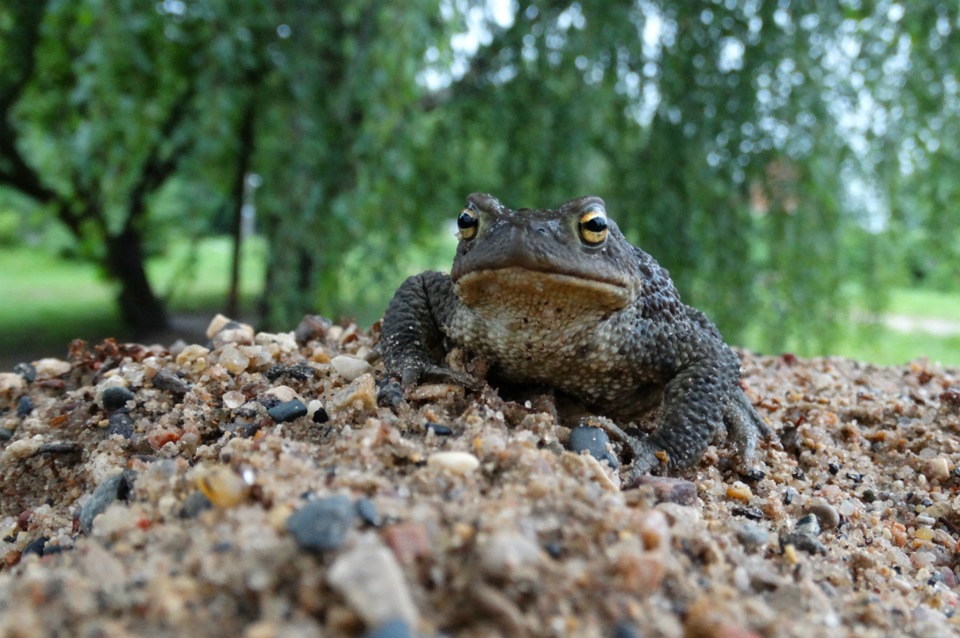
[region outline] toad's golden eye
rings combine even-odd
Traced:
[[[579,223],[579,233],[583,242],[590,245],[597,245],[601,243],[606,239],[608,232],[608,223],[606,215],[602,210],[596,209],[589,209],[580,216]]]
[[[464,208],[461,212],[457,219],[460,239],[468,240],[473,238],[476,235],[479,223],[479,219],[477,214],[472,208]]]

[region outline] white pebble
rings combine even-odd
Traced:
[[[19,374],[13,373],[5,373],[0,373],[0,395],[7,394],[15,394],[20,392],[24,384],[23,378]]]
[[[461,474],[466,474],[475,470],[479,467],[480,463],[479,459],[474,455],[468,452],[448,451],[434,453],[427,458],[427,465],[430,467],[444,469]]]
[[[222,347],[219,359],[220,365],[235,375],[244,372],[249,365],[250,359],[232,344],[228,344]]]
[[[191,372],[196,373],[204,371],[207,366],[206,355],[209,355],[210,350],[202,346],[196,344],[192,344],[185,347],[176,357],[176,363]]]
[[[327,580],[330,586],[341,594],[356,614],[370,627],[375,627],[398,617],[411,625],[417,625],[418,614],[402,571],[393,554],[374,534],[368,534],[353,548],[340,555],[331,566],[327,574]]]
[[[240,407],[246,401],[244,394],[238,391],[229,391],[223,394],[222,398],[224,406],[229,409],[235,409]]]
[[[930,480],[945,481],[951,477],[951,470],[949,460],[944,457],[935,457],[924,460],[922,471],[924,476]]]
[[[270,389],[267,393],[273,396],[281,402],[287,402],[299,398],[295,390],[288,386],[284,385],[279,385]]]
[[[338,355],[331,360],[331,364],[340,376],[344,377],[347,381],[352,381],[371,370],[372,366],[367,362],[361,359],[347,355]]]
[[[218,314],[213,317],[206,331],[206,335],[208,339],[212,339],[225,325],[231,321],[231,319],[222,314]]]
[[[63,375],[70,371],[71,367],[71,363],[55,358],[43,358],[34,363],[38,379],[52,379]]]
[[[313,419],[315,413],[319,410],[323,408],[323,403],[319,400],[315,399],[310,401],[307,405],[308,410],[307,415],[309,419]]]
[[[495,533],[479,545],[478,550],[481,569],[489,575],[501,578],[508,578],[520,576],[529,573],[535,569],[542,559],[541,551],[537,543],[516,532],[508,531],[500,531]]]

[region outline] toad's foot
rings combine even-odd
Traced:
[[[752,477],[762,475],[755,466],[756,447],[760,438],[768,438],[772,435],[772,431],[757,413],[742,390],[738,388],[734,392],[724,409],[723,418],[728,434],[734,441],[737,451],[737,459],[736,468],[739,473],[745,476]]]
[[[476,389],[480,384],[477,379],[468,374],[456,371],[445,366],[435,364],[416,358],[411,358],[402,362],[395,371],[387,370],[387,376],[379,385],[377,397],[378,404],[385,407],[395,407],[400,404],[404,392],[409,390],[419,382],[426,380],[437,381],[461,385],[468,389]]]
[[[636,436],[628,433],[611,420],[604,417],[591,417],[588,421],[589,425],[600,427],[614,440],[622,444],[629,452],[632,462],[623,472],[623,484],[625,488],[634,487],[637,483],[640,476],[651,474],[656,470],[660,473],[666,471],[669,465],[669,459],[662,446],[656,444],[649,435]]]

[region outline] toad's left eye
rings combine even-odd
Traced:
[[[590,209],[580,216],[578,229],[581,238],[584,243],[591,245],[597,245],[601,243],[606,239],[608,232],[608,223],[606,215],[602,210],[594,209]]]

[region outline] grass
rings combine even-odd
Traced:
[[[96,341],[109,335],[128,337],[114,302],[117,286],[105,280],[96,265],[79,260],[63,259],[32,247],[0,248],[0,298],[5,300],[0,306],[0,358],[5,360],[15,353],[63,355],[70,340],[80,338]],[[226,236],[201,239],[194,245],[185,242],[175,245],[162,255],[148,261],[148,271],[157,293],[168,300],[173,312],[217,311],[224,304],[228,282],[231,245]],[[241,299],[248,302],[256,297],[262,284],[265,246],[261,239],[245,243],[241,276]]]
[[[891,294],[889,314],[928,318],[944,318],[960,323],[960,293],[945,293],[937,291],[922,289],[894,289]]]
[[[75,337],[96,341],[108,335],[127,337],[114,304],[115,286],[104,280],[95,266],[89,263],[59,258],[36,249],[19,247],[0,249],[0,324],[0,362],[7,363],[13,355],[39,353],[62,356],[69,341]],[[223,306],[228,282],[231,244],[225,236],[174,244],[165,254],[150,260],[148,270],[158,294],[167,299],[173,312],[196,312],[213,314]],[[952,366],[960,366],[960,335],[938,336],[918,331],[902,333],[878,324],[854,323],[830,354],[881,364],[901,364],[921,356]],[[889,314],[923,318],[938,318],[960,322],[960,293],[944,293],[928,290],[898,289],[891,292]],[[241,297],[249,304],[258,295],[262,283],[266,247],[261,239],[248,241],[244,250]]]
[[[925,356],[932,361],[943,365],[956,367],[960,366],[960,335],[940,336],[920,331],[909,333],[897,331],[880,325],[861,324],[836,346],[832,354],[884,365],[901,365],[913,359]]]

